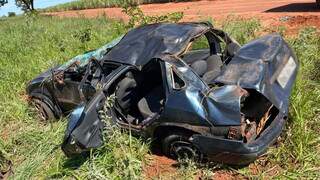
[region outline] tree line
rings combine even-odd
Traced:
[[[34,0],[15,0],[15,2],[16,6],[20,8],[25,12],[31,12],[35,11],[34,4]],[[1,7],[8,3],[8,0],[0,0],[0,7]]]

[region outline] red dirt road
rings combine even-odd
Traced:
[[[140,6],[143,11],[148,15],[155,15],[164,14],[169,12],[173,12],[180,11],[184,12],[185,16],[184,20],[190,21],[195,20],[203,19],[209,17],[216,18],[220,18],[231,14],[244,16],[257,17],[262,17],[264,18],[281,16],[314,15],[320,16],[320,9],[317,9],[315,5],[315,0],[214,0],[210,1],[187,2],[175,3],[153,4],[142,5]],[[95,17],[100,15],[105,14],[109,17],[119,19],[127,19],[127,17],[121,12],[121,8],[105,8],[103,9],[91,9],[76,11],[69,11],[63,12],[49,13],[47,14],[54,15],[64,17],[75,17],[81,15],[88,17]]]
[[[187,2],[175,3],[153,4],[141,5],[141,9],[148,15],[157,15],[172,12],[182,11],[185,15],[184,20],[187,21],[203,19],[210,17],[213,18],[220,18],[231,14],[249,17],[259,17],[265,19],[272,17],[291,16],[304,15],[302,16],[311,15],[315,15],[320,16],[320,9],[317,9],[315,5],[315,0],[216,0],[208,1]],[[128,19],[121,11],[121,8],[105,8],[103,9],[94,9],[49,13],[47,14],[65,17],[75,17],[81,15],[88,17],[95,17],[104,14],[109,17],[119,19]]]
[[[155,4],[149,4],[140,6],[144,13],[148,15],[159,15],[179,11],[184,13],[183,21],[192,21],[207,20],[210,18],[223,21],[227,16],[232,15],[245,18],[259,18],[265,28],[270,29],[283,25],[283,26],[287,27],[287,34],[291,35],[296,33],[301,27],[308,26],[313,26],[320,29],[320,9],[316,8],[315,0],[210,0],[212,1],[203,0],[203,1],[173,3]],[[121,8],[105,8],[101,9],[91,9],[75,11],[71,11],[47,13],[45,14],[62,17],[77,17],[81,16],[88,17],[95,17],[103,15],[103,14],[110,18],[128,20],[128,18],[121,10]]]

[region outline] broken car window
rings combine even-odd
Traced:
[[[185,86],[186,85],[182,78],[175,72],[177,71],[173,69],[175,68],[171,68],[172,71],[171,72],[173,83],[173,88],[176,89],[183,89]]]
[[[210,46],[208,40],[205,35],[202,35],[202,36],[196,39],[192,42],[192,46],[190,47],[189,51],[194,50],[205,49],[209,49]]]
[[[98,60],[100,60],[108,51],[111,48],[118,44],[123,37],[125,35],[121,35],[121,36],[108,43],[100,48],[92,51],[90,51],[84,54],[80,55],[77,56],[67,62],[59,67],[59,70],[65,70],[74,64],[76,64],[80,67],[83,67],[88,64],[89,59],[94,58]]]

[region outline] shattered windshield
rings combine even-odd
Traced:
[[[81,67],[85,66],[88,62],[89,59],[93,57],[98,60],[102,59],[102,57],[106,54],[108,50],[118,44],[123,37],[125,35],[121,35],[121,36],[117,38],[103,46],[97,49],[75,57],[65,63],[58,68],[58,70],[64,70],[71,66],[73,64],[77,62],[77,65]]]

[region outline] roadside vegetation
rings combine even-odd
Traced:
[[[74,56],[98,47],[126,32],[125,26],[122,22],[110,21],[103,17],[96,19],[64,19],[45,17],[15,17],[0,20],[0,77],[0,100],[0,125],[1,171],[6,172],[10,169],[10,160],[13,164],[11,177],[15,179],[43,178],[47,177],[52,178],[59,178],[70,176],[77,178],[89,178],[93,177],[97,178],[110,177],[136,177],[140,174],[136,169],[141,167],[143,156],[148,149],[146,145],[133,137],[129,144],[129,135],[125,133],[122,137],[117,130],[115,136],[109,140],[110,143],[96,152],[92,153],[88,161],[84,161],[80,158],[69,160],[63,155],[60,149],[60,145],[66,125],[66,119],[55,123],[47,124],[40,122],[29,107],[25,95],[25,87],[28,81],[44,70],[64,62]],[[80,165],[82,166],[76,170],[72,170]]]
[[[128,25],[122,22],[107,19],[103,17],[93,19],[77,18],[61,18],[36,16],[32,15],[0,19],[0,126],[0,173],[11,172],[11,179],[44,179],[48,178],[103,179],[140,179],[143,175],[143,166],[148,163],[149,142],[146,142],[131,136],[129,132],[124,132],[112,127],[104,146],[97,150],[91,152],[88,158],[80,158],[68,159],[63,154],[60,147],[66,125],[66,118],[50,124],[39,121],[32,109],[28,105],[25,90],[27,82],[43,71],[58,64],[62,63],[75,56],[84,52],[98,47],[128,31]],[[228,166],[212,165],[198,166],[189,161],[182,163],[177,170],[177,174],[163,174],[163,178],[170,177],[182,179],[193,178],[200,175],[208,177],[221,170],[240,177],[261,178],[277,177],[282,178],[306,178],[315,179],[320,178],[320,135],[320,75],[319,70],[320,58],[320,35],[312,28],[302,29],[297,37],[286,39],[294,49],[300,61],[300,69],[297,82],[291,98],[290,116],[287,125],[275,147],[270,148],[267,154],[248,167],[237,169]],[[262,29],[258,20],[243,20],[233,17],[218,25],[229,33],[237,40],[243,44],[257,37]]]
[[[316,179],[320,178],[320,140],[319,136],[320,132],[320,71],[319,67],[320,59],[320,37],[319,30],[311,27],[307,27],[299,31],[298,37],[287,37],[284,33],[285,38],[293,49],[299,59],[300,65],[297,80],[291,96],[290,112],[287,124],[281,136],[275,146],[269,149],[268,153],[247,168],[239,169],[231,172],[241,175],[248,176],[252,178],[266,178],[276,176],[297,179],[303,178],[310,179]],[[261,35],[262,30],[258,20],[244,21],[239,21],[239,18],[231,17],[221,25],[228,33],[242,44]]]
[[[117,7],[122,7],[124,3],[125,4],[129,3],[134,4],[144,4],[157,3],[176,2],[189,1],[193,1],[191,0],[89,0],[91,1],[85,0],[79,0],[71,2],[70,2],[54,6],[48,8],[42,9],[42,11],[51,12],[55,12],[71,10],[75,10],[92,9],[98,8]]]

